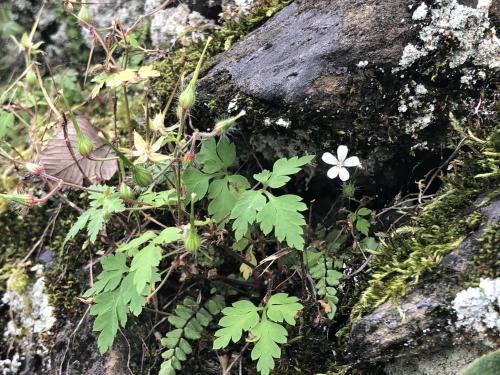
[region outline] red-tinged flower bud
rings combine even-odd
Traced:
[[[41,165],[29,162],[25,164],[26,171],[27,170],[32,174],[38,176],[40,176],[43,172],[43,168]]]
[[[80,131],[80,134],[77,134],[77,149],[80,154],[84,157],[88,156],[92,153],[93,149],[93,145],[90,139],[82,133]]]
[[[133,180],[136,184],[142,187],[147,187],[152,184],[153,179],[151,173],[147,169],[142,167],[134,166],[132,170],[132,174]]]
[[[21,194],[0,194],[0,198],[2,198],[11,202],[29,206],[33,206],[38,204],[40,203],[38,199],[31,195]]]
[[[243,110],[237,115],[233,117],[223,120],[217,122],[214,127],[214,130],[217,135],[220,135],[226,132],[239,118],[243,117],[246,113],[247,112]]]
[[[195,157],[195,155],[193,151],[187,151],[184,155],[184,162],[188,164],[191,164],[193,161]]]

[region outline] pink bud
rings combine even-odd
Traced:
[[[194,160],[195,156],[194,152],[192,151],[187,151],[184,155],[184,161],[189,164]]]
[[[31,173],[36,176],[40,176],[43,172],[43,168],[41,165],[29,162],[25,164],[25,168]]]

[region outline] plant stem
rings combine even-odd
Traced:
[[[130,111],[128,99],[127,90],[125,86],[123,88],[124,101],[126,114],[126,118],[128,131],[128,147],[131,148],[133,147],[133,126],[130,115]]]

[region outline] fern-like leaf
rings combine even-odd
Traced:
[[[200,338],[203,331],[212,320],[214,315],[218,314],[224,308],[224,301],[221,296],[217,295],[208,300],[204,305],[200,306],[195,300],[190,297],[186,297],[183,302],[177,305],[174,313],[168,319],[169,323],[175,328],[167,333],[160,343],[167,349],[161,354],[164,360],[160,369],[160,375],[175,375],[177,371],[181,370],[182,364],[193,351],[192,346],[189,340],[196,340]]]

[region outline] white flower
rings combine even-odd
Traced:
[[[346,167],[355,167],[360,165],[359,157],[353,156],[346,159],[348,152],[348,148],[344,145],[340,145],[337,150],[337,157],[326,151],[322,156],[322,160],[326,163],[334,166],[328,170],[327,175],[330,179],[334,179],[338,176],[343,181],[347,181],[350,176],[348,171]]]

